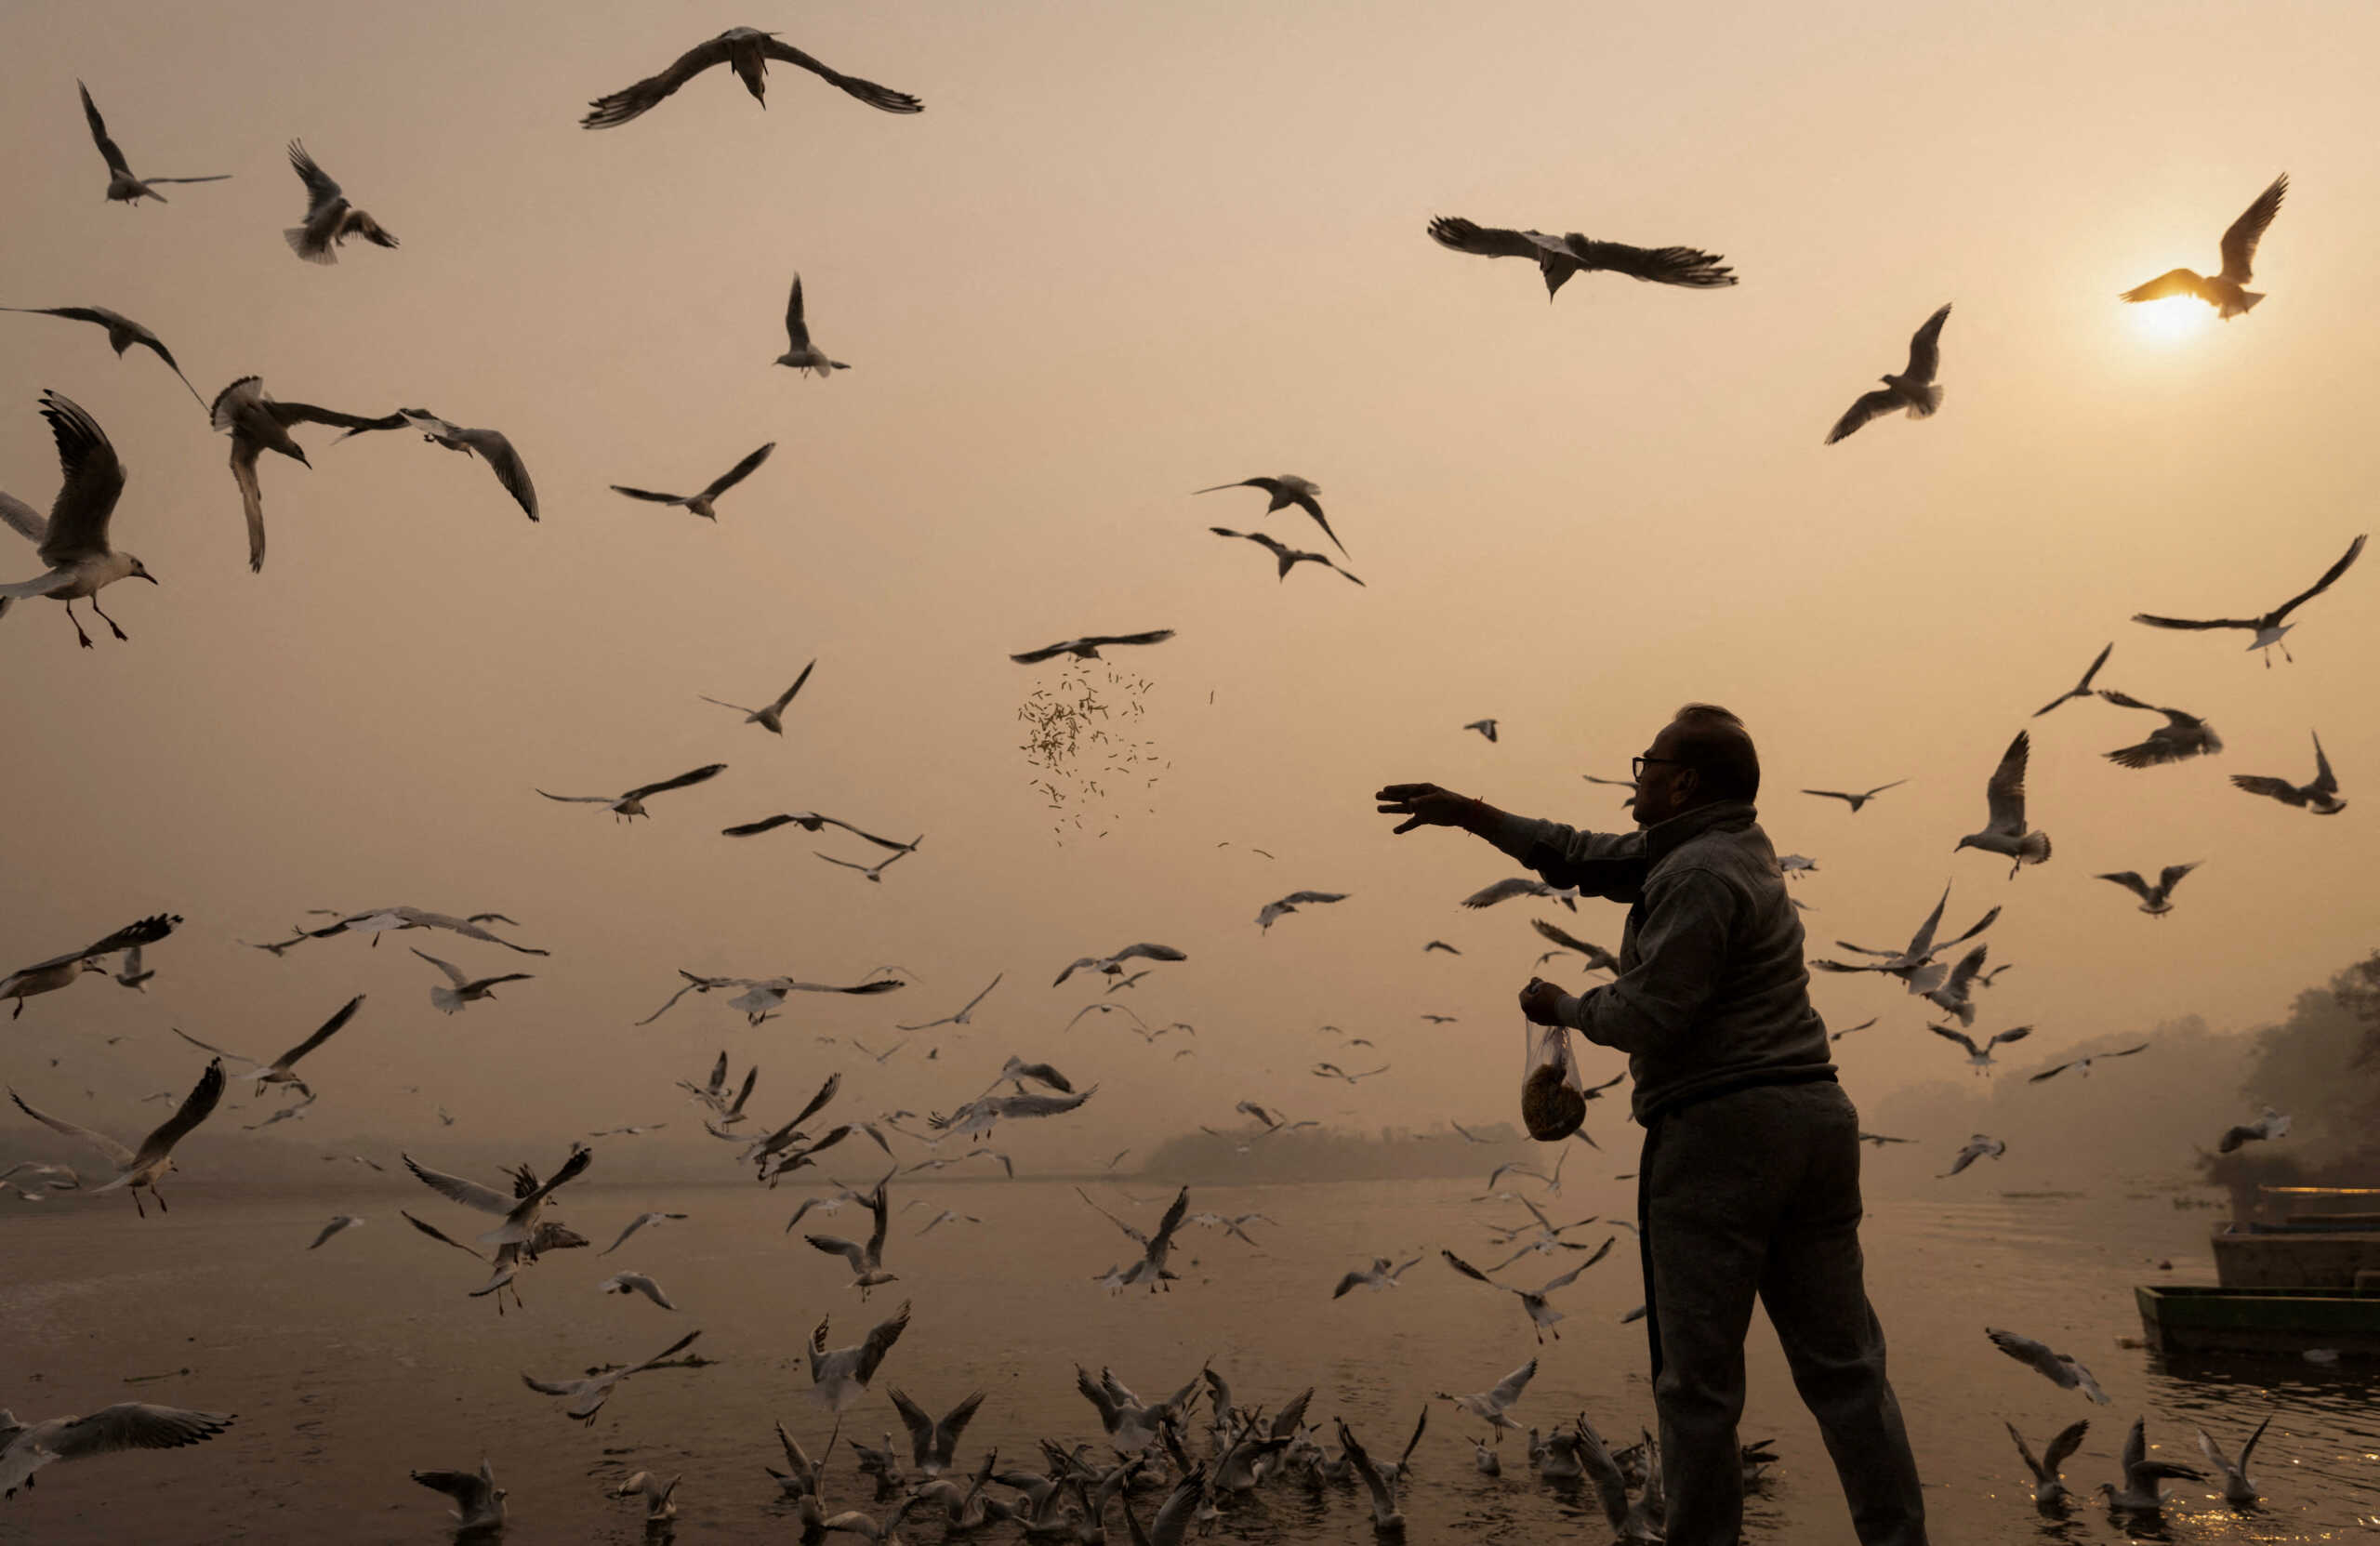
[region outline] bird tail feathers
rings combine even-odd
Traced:
[[[285,228],[284,231],[284,240],[295,254],[307,261],[324,266],[335,264],[337,260],[335,245],[326,242],[318,247],[310,246],[307,227]]]
[[[1944,387],[1929,384],[1922,390],[1919,400],[1911,403],[1908,411],[1910,418],[1928,417],[1938,411],[1944,400]]]
[[[2227,301],[2220,312],[2221,320],[2227,320],[2235,315],[2243,315],[2252,311],[2265,297],[2265,293],[2241,290],[2236,303]]]
[[[438,986],[432,988],[430,996],[434,1006],[443,1011],[451,1014],[457,1012],[463,1008],[464,1002],[459,993],[451,987]]]

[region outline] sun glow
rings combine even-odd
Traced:
[[[2179,296],[2138,303],[2128,307],[2129,319],[2135,333],[2143,339],[2171,346],[2197,337],[2215,322],[2215,311],[2204,302],[2192,297]]]

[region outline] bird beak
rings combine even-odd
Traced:
[[[154,585],[159,583],[153,575],[148,573],[144,571],[137,577],[144,579]]]

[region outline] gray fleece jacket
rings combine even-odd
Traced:
[[[1489,837],[1496,846],[1553,884],[1629,904],[1617,980],[1563,1002],[1563,1019],[1592,1041],[1629,1054],[1635,1117],[1647,1123],[1681,1101],[1745,1083],[1828,1076],[1832,1068],[1824,1023],[1808,999],[1801,925],[1774,852],[1750,801],[1723,801],[1697,808],[1647,828],[1623,834],[1594,834],[1547,821],[1508,816]]]

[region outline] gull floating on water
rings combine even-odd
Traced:
[[[2092,684],[2094,680],[2111,654],[2112,646],[2111,641],[2096,657],[2076,686],[2052,700],[2031,716],[2037,718],[2045,715],[2069,700],[2085,699],[2096,695]]]
[[[645,1505],[645,1521],[648,1526],[665,1524],[677,1516],[673,1494],[681,1477],[674,1475],[665,1480],[647,1471],[639,1471],[622,1480],[609,1494],[615,1498],[639,1498]]]
[[[2120,295],[2122,300],[2136,303],[2181,296],[2191,296],[2215,307],[2220,321],[2249,312],[2264,297],[2263,293],[2247,291],[2244,286],[2253,277],[2253,262],[2261,237],[2276,217],[2288,189],[2288,176],[2284,171],[2263,192],[2225,231],[2219,247],[2223,267],[2215,276],[2202,276],[2188,268],[2177,268]]]
[[[70,985],[86,974],[86,963],[102,956],[159,942],[169,935],[182,920],[178,915],[160,914],[144,918],[77,951],[69,952],[0,976],[0,998],[17,1000],[11,1018],[22,1015],[25,999]]]
[[[2122,1487],[2102,1482],[2097,1489],[2110,1509],[2140,1513],[2154,1513],[2162,1511],[2161,1483],[2167,1479],[2204,1481],[2204,1473],[2194,1467],[2147,1459],[2144,1418],[2136,1418],[2128,1434],[2122,1453]]]
[[[2170,894],[2182,879],[2197,867],[2201,861],[2165,866],[2152,886],[2136,872],[2130,871],[2101,874],[2095,877],[2124,887],[2140,899],[2142,905],[2138,911],[2161,918],[2172,910]]]
[[[2051,843],[2046,832],[2027,828],[2025,812],[2025,784],[2030,750],[2030,731],[2019,731],[2004,753],[1987,784],[1988,821],[1983,829],[1962,838],[1953,852],[1972,847],[2012,859],[2011,879],[2025,865],[2045,863],[2051,855]]]
[[[1534,260],[1540,267],[1550,302],[1570,278],[1580,272],[1617,272],[1642,281],[1695,288],[1733,286],[1739,281],[1719,256],[1685,246],[1644,248],[1615,242],[1591,240],[1576,232],[1559,236],[1538,231],[1483,227],[1463,218],[1436,217],[1431,220],[1427,232],[1438,244],[1461,253],[1490,257],[1517,256]]]
[[[815,1398],[838,1413],[859,1401],[882,1361],[909,1324],[910,1305],[906,1300],[892,1317],[873,1327],[860,1344],[829,1351],[826,1341],[830,1317],[822,1317],[810,1338],[809,1363]]]
[[[613,1275],[597,1286],[600,1293],[622,1295],[641,1294],[661,1308],[671,1311],[678,1309],[650,1275],[630,1272],[623,1272]]]
[[[753,451],[695,495],[680,496],[622,485],[609,485],[614,492],[634,499],[681,507],[703,518],[717,522],[715,500],[745,479],[769,457],[776,443],[771,442]]]
[[[665,1222],[682,1222],[690,1216],[682,1212],[647,1211],[640,1214],[626,1226],[611,1246],[597,1253],[599,1257],[610,1254],[647,1225],[656,1225]]]
[[[212,429],[231,435],[231,469],[242,495],[252,572],[260,572],[266,543],[258,466],[262,453],[270,449],[311,468],[305,450],[290,434],[291,427],[303,423],[335,426],[351,430],[375,427],[378,420],[305,403],[273,399],[264,391],[259,376],[237,377],[218,393],[208,409]]]
[[[803,667],[791,685],[770,704],[759,708],[751,708],[728,703],[704,694],[697,694],[703,701],[730,708],[746,715],[745,723],[758,724],[774,734],[783,735],[782,713],[804,686],[815,666],[814,659]]]
[[[867,105],[888,112],[908,114],[923,111],[919,99],[858,77],[842,74],[813,57],[779,40],[774,33],[739,26],[730,29],[685,52],[664,71],[591,102],[581,126],[598,130],[626,124],[662,102],[694,78],[724,62],[765,109],[767,62],[773,59],[797,65]]]
[[[2237,1505],[2248,1505],[2258,1501],[2261,1493],[2246,1472],[2254,1450],[2272,1420],[2268,1416],[2250,1435],[2241,1447],[2236,1461],[2225,1456],[2203,1428],[2197,1430],[2202,1453],[2221,1477],[2226,1500]]]
[[[25,1423],[6,1408],[0,1408],[0,1498],[13,1497],[20,1487],[31,1488],[35,1473],[50,1463],[139,1448],[174,1448],[204,1442],[231,1426],[233,1417],[141,1403],[119,1403],[83,1417],[66,1416]]]
[[[605,806],[623,821],[650,814],[642,803],[645,797],[698,785],[707,781],[725,770],[726,764],[713,763],[662,781],[633,787],[619,795],[578,796],[554,795],[540,788],[536,791],[549,799],[565,802],[599,803]]]
[[[476,455],[492,469],[501,485],[533,522],[540,520],[537,497],[526,467],[508,437],[494,429],[461,427],[449,422],[426,409],[403,408],[366,427],[372,429],[414,429],[429,443],[454,451]],[[339,438],[343,440],[366,429],[355,429]]]
[[[321,1230],[308,1247],[309,1251],[318,1249],[333,1237],[350,1229],[363,1225],[366,1221],[361,1217],[340,1214],[333,1217]]]
[[[168,203],[152,185],[159,183],[184,184],[230,179],[231,174],[187,177],[136,177],[130,170],[125,156],[109,134],[103,119],[86,86],[78,80],[78,88],[88,129],[111,173],[105,199],[135,205],[143,196]]]
[[[1175,630],[1164,628],[1126,635],[1115,636],[1095,635],[1062,641],[1041,648],[1010,655],[1011,660],[1019,664],[1035,664],[1061,654],[1068,654],[1081,660],[1103,659],[1100,651],[1104,647],[1123,645],[1152,645],[1172,639]]]
[[[2005,1154],[2006,1142],[1978,1133],[1973,1135],[1967,1143],[1961,1148],[1948,1171],[1942,1173],[1942,1180],[1957,1175],[1979,1157],[2000,1158]]]
[[[2248,1142],[2275,1140],[2287,1135],[2294,1119],[2267,1105],[2260,1119],[2254,1123],[2235,1125],[2228,1130],[2218,1143],[2218,1153],[2231,1154]]]
[[[119,359],[133,345],[144,346],[170,367],[203,408],[206,400],[196,391],[162,340],[151,329],[110,309],[99,307],[68,306],[46,308],[0,307],[0,311],[46,315],[95,324],[106,328],[109,343]]]
[[[359,235],[374,244],[393,249],[399,244],[397,239],[368,214],[349,202],[338,183],[324,174],[298,139],[291,140],[286,148],[290,163],[307,189],[309,202],[304,222],[283,232],[292,251],[309,262],[325,266],[337,263],[337,250],[349,235]]]
[[[2053,1438],[2041,1458],[2037,1458],[2013,1422],[2004,1424],[2032,1478],[2033,1497],[2037,1508],[2045,1513],[2055,1510],[2070,1496],[2059,1475],[2063,1463],[2074,1454],[2091,1423],[2086,1418],[2069,1424]]]
[[[1933,416],[1941,406],[1944,392],[1934,379],[1939,365],[1939,336],[1952,307],[1946,303],[1932,314],[1911,337],[1908,362],[1903,373],[1881,377],[1885,386],[1858,397],[1829,431],[1824,443],[1832,444],[1845,438],[1877,416],[1904,410],[1912,420]]]
[[[806,322],[802,283],[798,272],[793,278],[785,321],[788,342],[787,351],[772,363],[824,378],[829,378],[833,371],[850,369],[845,363],[833,360],[813,343]]]
[[[0,492],[0,520],[33,544],[46,572],[31,579],[0,586],[0,615],[16,601],[46,596],[60,601],[84,649],[94,646],[72,610],[73,601],[83,598],[120,641],[127,636],[97,604],[97,592],[120,579],[139,578],[157,583],[137,556],[112,548],[109,528],[126,479],[124,466],[103,430],[84,408],[52,390],[43,393],[42,416],[50,425],[62,471],[62,482],[46,519],[19,499]]]
[[[525,1386],[540,1394],[569,1398],[563,1409],[566,1416],[590,1426],[616,1386],[627,1379],[681,1353],[702,1334],[699,1329],[690,1332],[659,1354],[639,1363],[619,1368],[599,1375],[558,1381],[541,1381],[523,1372],[522,1378]]]
[[[1320,553],[1291,548],[1263,533],[1243,532],[1219,526],[1210,526],[1210,533],[1223,537],[1248,540],[1267,549],[1276,559],[1279,579],[1284,580],[1299,563],[1310,562],[1318,563],[1361,587],[1365,582]]]
[[[2072,1356],[2053,1351],[2046,1344],[2015,1333],[1986,1327],[1988,1338],[2004,1354],[2039,1372],[2062,1389],[2079,1389],[2091,1400],[2099,1405],[2109,1405],[2110,1400],[2095,1380],[2090,1370]]]
[[[2329,588],[2359,558],[2366,543],[2366,535],[2357,535],[2342,556],[2310,587],[2268,613],[2251,618],[2188,619],[2136,613],[2132,621],[2162,628],[2192,630],[2241,629],[2254,634],[2248,649],[2263,652],[2279,645],[2285,659],[2294,662],[2283,638],[2295,626],[2287,622],[2291,612]],[[2268,668],[2269,654],[2263,657]],[[2147,707],[2129,703],[2126,707]]]
[[[1486,1392],[1461,1396],[1439,1391],[1436,1398],[1447,1400],[1488,1422],[1493,1432],[1494,1442],[1500,1444],[1502,1432],[1519,1430],[1506,1414],[1516,1402],[1538,1369],[1539,1360],[1533,1356],[1527,1364],[1514,1370]]]
[[[2248,793],[2269,798],[2298,809],[2309,809],[2317,815],[2337,815],[2347,804],[2337,798],[2339,786],[2316,733],[2313,737],[2316,760],[2316,778],[2308,785],[2297,786],[2285,779],[2272,776],[2235,774],[2230,779],[2233,786]]]
[[[477,1472],[445,1471],[414,1471],[408,1473],[414,1482],[446,1495],[455,1501],[454,1517],[458,1537],[500,1532],[506,1519],[505,1501],[509,1490],[496,1486],[491,1465],[483,1459]]]
[[[1319,485],[1295,474],[1284,474],[1273,477],[1256,477],[1194,491],[1194,496],[1240,487],[1253,487],[1267,493],[1269,501],[1264,513],[1269,515],[1294,505],[1305,511],[1345,557],[1346,549],[1334,534],[1318,502]],[[1281,573],[1285,577],[1293,561],[1283,556]],[[1267,541],[1278,557],[1287,550]],[[1321,559],[1320,555],[1300,554],[1301,558]],[[1252,535],[1250,540],[1266,541]],[[1210,528],[1221,534],[1222,528]]]

